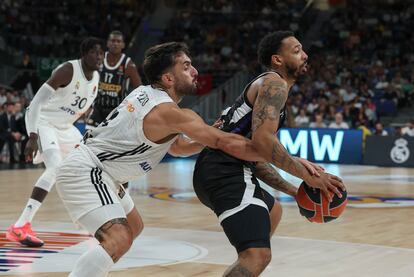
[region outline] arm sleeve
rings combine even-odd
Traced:
[[[32,100],[28,108],[27,108],[25,117],[26,127],[28,135],[30,135],[30,133],[36,133],[37,135],[37,123],[39,119],[40,115],[41,107],[46,104],[48,100],[56,91],[49,84],[45,83],[39,88],[39,90],[38,91]]]

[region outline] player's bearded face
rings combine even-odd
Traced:
[[[197,75],[193,76],[195,77],[188,76],[182,77],[176,76],[176,82],[174,86],[175,91],[176,91],[183,95],[193,95],[196,93],[197,89]]]
[[[307,73],[308,67],[307,63],[308,57],[302,48],[302,46],[298,40],[294,37],[288,37],[283,40],[283,59],[285,63],[285,68],[287,73],[290,78],[296,79],[301,76]]]
[[[296,79],[306,74],[308,66],[306,61],[298,65],[296,64],[286,63],[286,71],[290,78]]]
[[[182,95],[194,95],[197,90],[197,81],[198,73],[191,63],[190,58],[184,54],[177,57],[176,60],[177,61],[175,67],[173,71],[175,82],[174,87],[175,91]]]

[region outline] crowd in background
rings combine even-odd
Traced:
[[[241,1],[219,0],[214,1],[202,0],[198,1],[182,0],[177,3],[176,15],[171,19],[169,26],[165,31],[162,41],[185,41],[194,54],[192,58],[201,74],[208,73],[213,75],[214,87],[241,70],[257,70],[256,58],[257,44],[264,35],[276,29],[289,29],[295,32],[299,31],[299,22],[301,13],[306,5],[306,0],[269,1],[271,0],[249,1]]]
[[[24,115],[25,109],[28,105],[28,100],[17,92],[19,91],[8,91],[4,88],[0,87],[0,163],[4,161],[8,161],[11,163],[24,162],[23,150],[28,140],[28,136],[26,131]]]
[[[318,34],[319,39],[312,42],[308,49],[310,69],[308,75],[292,88],[287,104],[289,127],[333,128],[360,128],[367,135],[405,135],[414,136],[414,119],[405,126],[383,126],[382,116],[395,116],[399,110],[412,106],[414,102],[414,36],[411,29],[414,24],[414,2],[395,0],[393,5],[376,2],[366,10],[364,1],[348,0],[346,6],[337,9],[331,16],[328,24],[324,24]],[[291,29],[300,36],[301,20],[307,1],[303,0],[274,1],[268,0],[253,1],[207,0],[194,1],[177,0],[175,4],[177,8],[174,16],[164,33],[161,42],[175,40],[186,41],[193,54],[193,62],[202,74],[207,73],[212,75],[216,87],[238,71],[247,70],[253,75],[263,70],[256,62],[257,42],[267,33],[276,29]],[[138,24],[142,15],[151,12],[152,1],[88,1],[84,0],[51,2],[47,1],[5,0],[0,3],[0,44],[6,41],[8,46],[25,53],[18,67],[33,72],[35,68],[31,56],[77,57],[80,40],[89,34],[105,38],[110,30],[119,29],[124,33],[127,42],[132,38],[134,24]],[[23,146],[27,137],[24,127],[24,109],[30,102],[21,92],[26,79],[20,85],[17,79],[15,89],[0,88],[0,161],[3,146],[13,141],[14,149]],[[22,156],[10,152],[10,161],[22,159]]]
[[[40,0],[35,1],[27,0],[2,0],[0,4],[0,35],[11,47],[32,55],[62,57],[76,57],[79,52],[79,45],[83,38],[87,36],[106,37],[111,30],[122,30],[127,43],[131,40],[134,29],[139,23],[144,14],[151,12],[153,5],[151,0],[129,1],[111,1],[105,0],[99,1],[77,0],[54,1]]]
[[[358,128],[372,128],[373,132],[385,134],[382,130],[381,116],[396,116],[398,109],[413,105],[414,87],[414,36],[411,29],[414,24],[414,4],[407,1],[396,1],[392,7],[378,2],[366,9],[368,3],[354,0],[347,0],[347,6],[337,10],[331,17],[328,24],[323,25],[319,41],[314,42],[309,52],[311,69],[309,76],[302,84],[294,88],[293,96],[289,101],[289,106],[295,119],[296,126],[303,127],[313,126],[319,122],[323,122],[319,126],[330,126],[333,122],[344,121],[343,127]]]

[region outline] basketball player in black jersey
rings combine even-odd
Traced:
[[[136,66],[133,61],[122,52],[125,46],[123,34],[119,31],[115,31],[110,32],[107,42],[108,51],[104,54],[104,61],[100,70],[100,80],[98,92],[98,95],[95,101],[92,113],[87,121],[87,125],[94,127],[98,126],[107,116],[112,110],[118,106],[130,91],[142,84]]]
[[[253,145],[267,162],[251,163],[233,157],[219,150],[206,148],[200,154],[196,163],[193,180],[195,191],[200,201],[216,213],[227,237],[238,253],[238,260],[226,270],[223,276],[258,276],[271,261],[270,239],[281,218],[282,210],[281,205],[267,192],[260,187],[257,177],[273,188],[295,197],[297,191],[296,187],[284,180],[271,165],[271,164],[307,182],[310,186],[321,189],[330,200],[334,193],[341,195],[338,188],[345,189],[340,178],[324,172],[320,167],[303,159],[291,156],[277,139],[276,134],[285,119],[285,105],[289,91],[296,79],[307,71],[307,56],[299,42],[291,31],[278,31],[265,36],[259,44],[258,55],[259,62],[268,68],[268,71],[260,75],[250,82],[232,107],[223,112],[221,129],[227,132],[239,134],[252,139]]]

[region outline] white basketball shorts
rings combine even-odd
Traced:
[[[134,205],[129,193],[120,188],[120,184],[115,184],[111,177],[101,169],[102,165],[98,165],[87,146],[81,145],[68,154],[61,164],[57,174],[56,183],[56,187],[57,191],[73,221],[86,229],[93,235],[102,225],[111,220],[117,218],[126,218],[126,215],[133,209]]]
[[[40,156],[38,152],[33,162],[35,164],[43,162],[41,155],[44,151],[51,149],[55,149],[59,150],[63,158],[71,151],[74,149],[75,145],[80,143],[82,139],[82,136],[78,129],[74,126],[66,129],[59,129],[49,125],[38,125],[38,141]]]

